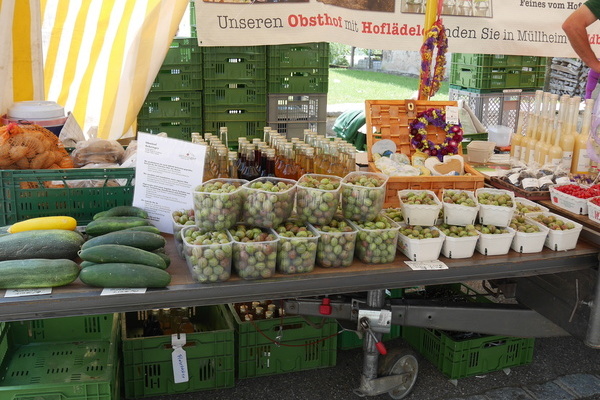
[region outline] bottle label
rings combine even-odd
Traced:
[[[529,156],[528,161],[530,163],[534,161],[535,159],[535,149],[533,148],[531,148],[529,152]]]
[[[588,173],[591,165],[591,160],[588,153],[586,148],[584,148],[579,151],[577,163],[576,168],[576,172],[579,173]]]
[[[533,188],[539,188],[539,183],[538,179],[534,178],[524,178],[522,181],[522,186],[524,189]]]
[[[570,170],[572,161],[573,156],[573,152],[564,151],[563,154],[563,161],[562,166]]]
[[[515,173],[508,176],[508,179],[511,184],[516,185],[518,184],[519,174],[520,173]]]
[[[514,146],[514,158],[516,159],[520,159],[521,151],[521,146]]]

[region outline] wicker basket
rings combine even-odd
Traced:
[[[448,106],[456,106],[458,102],[452,101],[392,100],[365,100],[365,107],[369,171],[380,172],[374,165],[371,149],[374,143],[380,140],[389,139],[395,142],[398,152],[411,156],[416,151],[410,144],[408,129],[410,122],[415,118],[417,113],[424,111],[430,108],[440,108]],[[484,186],[484,176],[465,162],[465,175],[457,176],[420,176],[390,177],[387,183],[386,197],[384,207],[399,207],[399,201],[397,192],[404,189],[423,190],[431,190],[440,196],[443,189],[474,190]],[[445,131],[432,125],[427,126],[428,138],[435,143],[442,143],[445,139]],[[463,153],[459,145],[459,154]]]

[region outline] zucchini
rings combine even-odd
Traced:
[[[79,232],[59,229],[52,229],[50,230],[38,230],[21,232],[0,236],[0,261],[11,260],[17,260],[34,258],[55,259],[75,259],[84,241],[83,237]]]
[[[124,206],[118,206],[111,208],[104,213],[100,218],[113,217],[137,217],[147,219],[149,214],[144,210],[138,207],[134,206],[128,206],[122,205]]]
[[[86,227],[86,233],[93,236],[97,236],[131,227],[149,225],[150,223],[145,219],[137,217],[104,217],[90,222]]]
[[[147,265],[162,269],[166,269],[167,265],[161,256],[152,252],[129,246],[116,244],[105,244],[88,248],[80,251],[79,256],[82,260],[97,263],[113,263],[117,262],[124,263],[134,263]]]
[[[53,287],[66,285],[76,280],[79,274],[79,268],[78,264],[71,260],[65,259],[45,259],[36,258],[32,259],[0,261],[0,289],[40,288]]]
[[[162,236],[151,232],[120,230],[95,237],[85,242],[81,247],[82,250],[98,245],[109,244],[117,244],[135,247],[141,249],[151,251],[164,247],[166,244],[166,239]]]
[[[81,269],[91,266],[89,265],[93,265],[98,264],[90,261],[83,261],[81,262],[80,263],[80,267]]]
[[[88,266],[80,271],[79,278],[85,284],[91,286],[107,288],[142,288],[165,287],[171,282],[171,276],[167,271],[157,268],[141,264],[127,263],[103,263]]]
[[[45,217],[32,218],[21,221],[14,224],[8,229],[8,233],[14,233],[35,230],[58,229],[71,230],[75,230],[77,226],[77,222],[73,217],[67,216],[51,216]]]
[[[98,218],[102,218],[106,215],[107,211],[103,211],[99,212],[93,215],[92,219],[95,220],[100,219]]]
[[[170,256],[165,253],[164,249],[156,249],[158,250],[153,250],[153,254],[154,253],[158,255],[165,261],[166,267],[167,268],[168,268],[171,262]]]
[[[148,225],[144,226],[138,226],[124,229],[124,230],[139,231],[143,231],[150,232],[158,234],[162,233],[161,232],[158,228],[152,225]]]

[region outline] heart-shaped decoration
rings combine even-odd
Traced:
[[[432,175],[446,175],[451,174],[460,175],[464,174],[464,162],[462,156],[456,155],[451,156],[444,156],[444,161],[442,162],[436,157],[430,157],[426,159],[424,164],[432,173]]]

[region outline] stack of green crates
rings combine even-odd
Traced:
[[[452,53],[452,59],[450,77],[450,84],[461,88],[494,91],[500,91],[504,89],[541,89],[544,85],[547,59],[545,57],[485,54]]]
[[[487,373],[530,363],[533,359],[534,339],[492,335],[484,335],[460,332],[452,332],[432,329],[404,326],[402,332],[403,339],[437,367],[448,379],[455,379]],[[453,293],[457,297],[473,301],[482,302],[490,301],[473,289],[463,284],[443,285],[444,289]]]
[[[107,400],[120,400],[120,368],[119,351],[120,339],[119,314],[104,314],[100,315],[45,319],[18,322],[0,323],[0,360],[1,370],[0,399],[8,399]]]
[[[242,321],[232,304],[229,304],[229,309],[234,319],[236,348],[236,369],[238,378],[249,378],[335,366],[337,359],[337,321],[331,318],[289,316],[252,321]]]
[[[193,307],[188,308],[188,314],[195,331],[186,335],[186,344],[182,347],[186,354],[187,366],[189,381],[175,384],[174,379],[172,355],[172,338],[170,334],[151,336],[144,336],[144,325],[147,320],[147,312],[135,312],[123,314],[122,343],[124,378],[124,390],[126,398],[137,398],[233,387],[235,382],[234,369],[234,331],[230,314],[224,305]]]
[[[147,97],[138,115],[138,131],[147,132],[154,134],[165,132],[170,137],[186,140],[191,140],[191,132],[202,131],[202,90],[203,86],[202,69],[202,52],[195,38],[182,38],[173,40],[162,65]]]
[[[327,42],[294,44],[268,46],[268,61],[267,78],[269,94],[268,119],[269,126],[289,138],[303,138],[303,133],[306,129],[317,132],[324,133],[326,128],[329,54],[329,46]]]
[[[231,47],[203,47],[204,101],[204,131],[218,133],[221,127],[227,127],[229,146],[237,145],[237,137],[262,138],[263,129],[266,124],[266,102],[267,96],[266,73],[266,46],[235,46]]]

